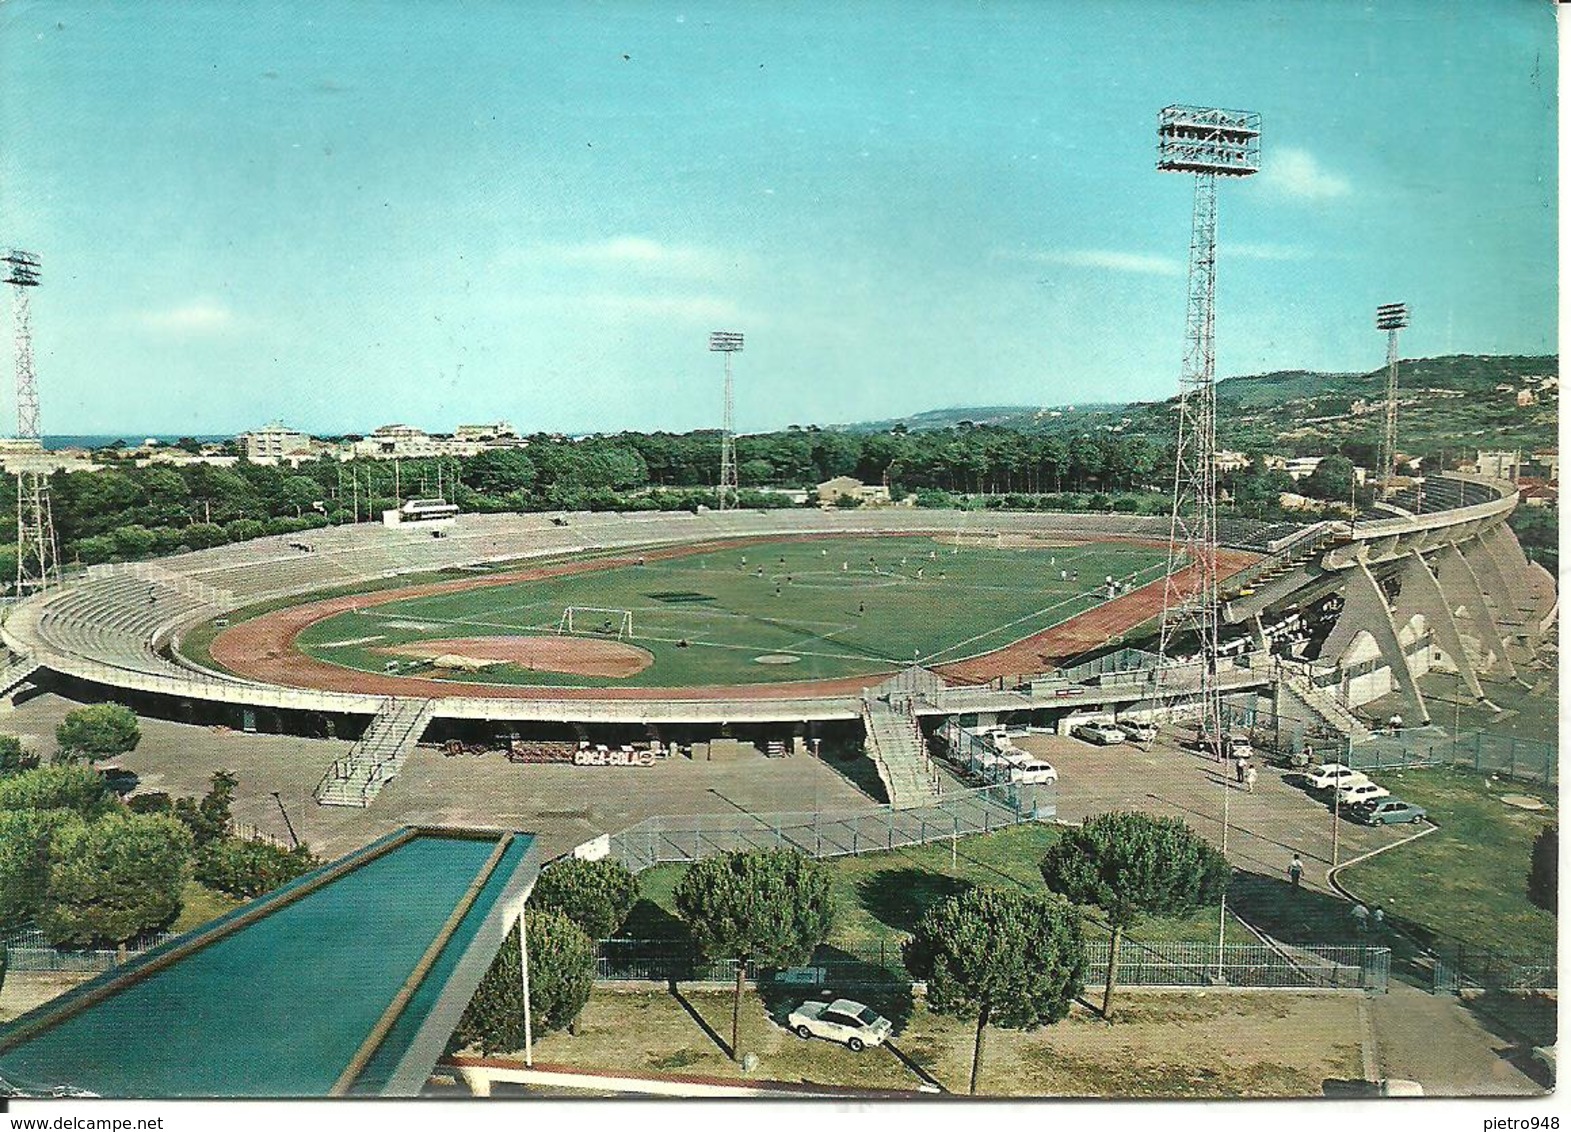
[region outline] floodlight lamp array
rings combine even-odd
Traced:
[[[721,331],[711,332],[708,349],[712,352],[739,352],[743,351],[744,336],[741,332]]]
[[[1395,330],[1409,326],[1410,312],[1406,303],[1390,303],[1377,306],[1376,319],[1377,330]]]
[[[1159,148],[1157,164],[1158,171],[1183,172],[1229,176],[1249,176],[1259,171],[1261,120],[1257,112],[1175,105],[1171,105],[1159,111]]]
[[[0,261],[8,265],[5,283],[14,286],[38,286],[40,282],[40,262],[38,257],[32,253],[12,249]]]

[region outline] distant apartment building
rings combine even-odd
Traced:
[[[1238,471],[1248,468],[1251,462],[1246,453],[1221,449],[1213,454],[1213,464],[1216,471],[1224,473]]]
[[[500,421],[493,424],[460,424],[455,430],[452,438],[455,443],[466,444],[479,444],[485,447],[513,447],[522,446],[526,444],[517,431],[509,422]]]
[[[1475,467],[1479,475],[1505,480],[1516,481],[1521,473],[1522,460],[1520,451],[1485,451],[1479,450]]]
[[[242,443],[247,459],[257,464],[275,464],[293,459],[308,458],[311,451],[311,437],[297,430],[288,428],[276,421],[264,427],[244,434],[236,439]]]
[[[818,484],[816,493],[820,506],[827,507],[837,506],[841,497],[849,497],[864,505],[883,505],[891,502],[891,495],[888,487],[881,485],[866,485],[854,477],[840,476]]]

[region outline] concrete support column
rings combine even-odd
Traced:
[[[1503,639],[1506,633],[1520,630],[1527,619],[1517,604],[1505,572],[1485,545],[1476,538],[1458,546],[1458,551],[1472,569],[1475,576],[1482,585],[1486,599],[1493,598],[1496,627]]]
[[[1516,672],[1477,577],[1465,556],[1453,545],[1442,549],[1434,560],[1436,577],[1450,608],[1464,607],[1485,649],[1494,655],[1497,663],[1507,678],[1515,678]]]
[[[1322,650],[1322,657],[1335,657],[1338,662],[1359,631],[1368,631],[1375,640],[1382,658],[1390,669],[1394,681],[1406,700],[1411,715],[1424,725],[1431,721],[1421,692],[1410,670],[1396,630],[1391,609],[1383,592],[1366,565],[1360,563],[1346,572],[1345,603],[1336,625]]]
[[[479,1067],[463,1066],[458,1069],[459,1076],[473,1097],[489,1097],[491,1093],[491,1075],[486,1069]]]
[[[1471,659],[1467,654],[1452,609],[1438,581],[1419,552],[1415,550],[1405,565],[1400,576],[1401,591],[1396,606],[1396,620],[1398,624],[1406,623],[1414,614],[1421,614],[1432,629],[1439,646],[1452,657],[1464,685],[1476,699],[1485,698]]]

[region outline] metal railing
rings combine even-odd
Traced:
[[[1119,983],[1124,986],[1163,987],[1231,986],[1270,990],[1359,989],[1384,993],[1389,988],[1390,949],[1363,945],[1275,948],[1265,944],[1216,944],[1186,941],[1124,940],[1119,953]],[[747,963],[743,977],[779,988],[847,987],[910,984],[911,978],[904,965],[899,941],[893,939],[853,949],[821,945],[805,966],[784,971]],[[610,939],[597,943],[596,980],[602,982],[734,982],[736,971],[735,959],[705,960],[687,941]],[[1085,985],[1094,987],[1105,981],[1109,942],[1095,938],[1086,943]]]
[[[911,846],[989,832],[1032,821],[1049,821],[1056,814],[1053,787],[1007,784],[947,792],[931,805],[901,809],[888,806],[838,813],[821,812],[737,813],[652,818],[610,836],[610,853],[636,873],[661,863],[690,862],[730,852],[769,848],[793,848],[809,856],[822,859]]]
[[[6,968],[9,973],[42,972],[93,974],[107,971],[175,938],[175,933],[161,932],[137,940],[122,949],[76,949],[58,948],[50,944],[42,931],[34,927],[12,932],[0,939],[0,950],[6,955]]]

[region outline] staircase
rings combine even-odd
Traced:
[[[8,694],[35,673],[41,665],[29,655],[12,656],[0,671],[0,696]]]
[[[913,712],[892,707],[886,700],[864,697],[862,715],[866,738],[866,751],[873,759],[892,807],[898,809],[930,805],[939,800],[938,774],[932,764]]]
[[[1355,743],[1364,741],[1372,737],[1372,733],[1352,711],[1341,704],[1333,694],[1315,687],[1304,673],[1284,670],[1283,688],[1306,708],[1339,732],[1345,734]]]
[[[404,761],[419,741],[434,712],[433,700],[389,698],[345,757],[334,762],[316,788],[315,797],[320,805],[364,808],[373,801],[384,785],[398,775]]]

